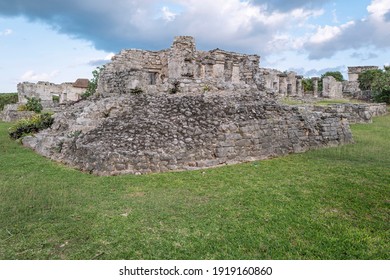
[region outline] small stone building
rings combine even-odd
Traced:
[[[57,102],[63,103],[69,101],[76,101],[80,99],[82,94],[86,91],[89,81],[88,79],[77,79],[75,83],[68,83],[57,84],[46,82],[41,81],[37,83],[24,82],[17,85],[18,97],[19,103],[25,104],[27,101],[26,97],[33,97],[40,98],[44,107],[49,107],[53,106]]]

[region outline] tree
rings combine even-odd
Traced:
[[[336,80],[337,81],[341,82],[345,80],[344,79],[342,73],[339,71],[329,71],[321,75],[321,80],[325,77],[330,76],[334,77]]]
[[[303,86],[304,92],[309,92],[314,90],[313,86],[313,82],[311,78],[305,78],[302,80],[302,84]]]
[[[382,70],[378,69],[370,69],[372,70],[367,70],[359,74],[358,80],[359,84],[359,88],[362,90],[372,90],[372,85],[375,79],[380,76],[382,75]]]
[[[105,66],[100,66],[102,67],[98,67],[92,72],[93,78],[89,81],[87,90],[86,91],[81,97],[84,99],[95,94],[97,87],[99,77]]]
[[[374,101],[379,102],[385,102],[390,105],[390,68],[386,68],[382,71],[380,75],[375,76],[371,86],[373,93],[373,97]]]

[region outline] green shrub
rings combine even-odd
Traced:
[[[102,67],[98,67],[92,72],[93,78],[89,81],[87,90],[85,90],[87,91],[80,96],[82,97],[80,98],[85,99],[95,94],[97,88],[98,80],[102,71],[103,71],[105,66],[100,66]]]
[[[385,102],[390,105],[390,68],[385,66],[383,70],[375,69],[377,70],[367,70],[360,74],[358,79],[359,83],[359,88],[362,90],[371,90],[372,92],[373,100],[376,102]]]
[[[203,86],[203,92],[206,93],[204,92],[209,92],[211,89],[210,85],[207,84]]]
[[[383,72],[374,79],[372,84],[373,96],[374,101],[379,102],[385,102],[390,105],[390,68],[386,67],[385,67]]]
[[[312,79],[310,78],[305,78],[302,81],[302,85],[305,93],[306,92],[310,92],[314,90],[313,83]]]
[[[28,111],[26,104],[22,104],[18,106],[17,111]]]
[[[144,92],[140,87],[136,87],[136,88],[130,90],[130,93],[134,95],[138,95],[143,93]]]
[[[377,79],[380,75],[381,77],[382,71],[379,69],[370,69],[372,70],[367,70],[359,74],[358,80],[359,84],[359,88],[362,90],[372,90],[372,85],[375,79]]]
[[[13,104],[18,102],[18,94],[16,93],[7,93],[5,94],[0,94],[0,111],[2,111],[4,109],[5,105],[9,104]]]
[[[26,107],[27,111],[32,111],[36,113],[40,113],[42,111],[43,107],[41,103],[41,99],[39,98],[33,97],[29,97],[25,96],[25,97],[27,100]]]
[[[180,82],[176,81],[172,83],[173,87],[173,89],[172,87],[169,91],[170,94],[175,94],[179,92],[180,92]]]
[[[52,101],[56,103],[59,103],[60,101],[60,97],[57,95],[53,95],[52,97]]]
[[[18,139],[26,135],[39,132],[41,130],[48,128],[52,125],[54,120],[51,113],[44,113],[42,114],[36,114],[33,116],[29,118],[20,120],[14,125],[9,128],[9,136],[13,139]]]

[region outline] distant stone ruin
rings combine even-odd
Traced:
[[[78,101],[83,93],[85,92],[88,86],[89,80],[87,79],[77,79],[74,83],[66,82],[68,83],[57,84],[46,82],[41,81],[37,83],[24,82],[17,85],[18,97],[18,102],[24,105],[27,101],[26,97],[33,97],[40,98],[44,107],[52,107],[56,105],[55,103],[63,103],[69,101]],[[59,100],[57,102],[52,100]]]
[[[355,67],[348,67],[348,81],[351,82],[357,82],[360,74],[365,71],[370,70],[377,70],[378,68],[378,66],[357,66]]]
[[[329,146],[341,145],[353,142],[349,122],[370,122],[373,116],[385,114],[386,105],[357,105],[347,104],[323,107],[313,106],[289,106],[278,103],[279,97],[299,97],[303,96],[302,77],[292,72],[287,73],[259,67],[260,56],[240,54],[221,50],[197,51],[193,37],[181,36],[176,37],[171,48],[160,51],[124,50],[113,58],[112,62],[106,65],[99,79],[97,94],[91,98],[68,106],[54,115],[55,119],[52,127],[33,136],[23,138],[23,144],[50,158],[89,173],[100,175],[135,174],[196,169],[257,160]],[[333,79],[324,84],[331,98],[340,87],[332,85]]]
[[[351,98],[366,101],[371,101],[372,97],[372,95],[371,91],[363,91],[359,88],[359,84],[358,79],[360,74],[365,71],[370,70],[376,70],[379,68],[376,66],[357,66],[355,67],[348,67],[348,77],[349,77],[348,81],[344,81],[342,85],[343,85],[342,93],[343,97],[347,98]]]

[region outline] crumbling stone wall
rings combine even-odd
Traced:
[[[260,68],[259,75],[259,81],[266,89],[270,89],[276,92],[276,97],[303,97],[303,92],[302,82],[303,76],[298,75],[294,72],[282,72],[276,69]]]
[[[110,96],[130,93],[140,89],[146,93],[164,92],[169,93],[201,93],[209,91],[240,91],[268,88],[287,95],[302,95],[301,77],[292,72],[287,74],[286,83],[280,88],[279,76],[282,72],[271,69],[267,70],[259,68],[260,57],[256,55],[246,55],[217,49],[209,51],[202,51],[196,50],[195,39],[189,36],[177,36],[170,49],[158,51],[130,50],[124,50],[119,54],[113,57],[111,63],[107,64],[99,79],[98,92],[101,96]]]
[[[26,137],[22,142],[44,155],[91,173],[102,175],[133,173],[143,173],[195,169],[268,158],[330,145],[338,145],[351,142],[352,138],[347,119],[337,113],[302,112],[298,107],[284,106],[265,100],[256,92],[242,94],[207,94],[185,95],[149,94],[106,98],[95,101],[83,101],[63,112],[57,114],[52,128],[40,133],[35,137]]]
[[[28,118],[34,115],[36,113],[29,111],[18,111],[18,104],[9,104],[4,107],[3,111],[0,111],[0,120],[4,121],[5,122],[14,122],[18,121],[22,119]]]
[[[370,90],[366,90],[362,91],[359,87],[359,82],[356,81],[352,82],[348,81],[344,81],[343,84],[343,97],[345,98],[354,99],[371,102],[372,100],[372,93]]]
[[[333,104],[326,106],[306,106],[304,110],[312,110],[317,112],[332,113],[340,114],[347,118],[350,124],[359,123],[371,123],[373,118],[373,117],[385,115],[387,114],[387,108],[386,103],[364,104],[352,104],[346,103],[344,104]]]
[[[140,88],[144,93],[167,92],[174,93],[178,92],[185,93],[200,93],[212,90],[228,90],[248,88],[258,88],[255,79],[258,70],[259,58],[257,55],[245,55],[216,49],[208,52],[196,50],[194,38],[187,36],[177,36],[175,39],[171,48],[166,50],[159,51],[129,50],[125,50],[112,58],[112,62],[107,64],[100,76],[99,80],[98,91],[100,95],[106,96],[131,93]]]
[[[333,76],[327,76],[322,79],[323,84],[323,88],[321,96],[325,98],[332,98],[336,99],[339,98],[343,98],[343,92],[342,94],[343,88],[342,82],[337,81]]]

